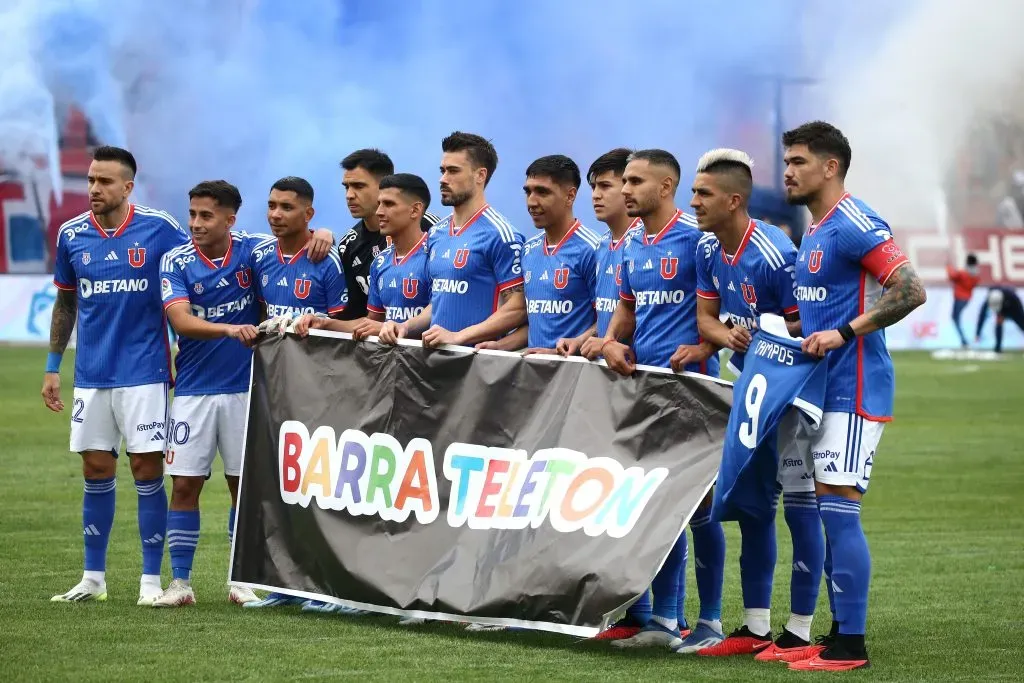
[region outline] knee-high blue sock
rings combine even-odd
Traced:
[[[229,546],[233,543],[233,537],[235,524],[236,514],[236,508],[232,506],[229,510],[229,514],[228,525],[227,529]]]
[[[683,561],[679,568],[679,574],[678,581],[679,589],[677,595],[677,622],[680,629],[684,629],[688,628],[687,621],[685,615],[686,583],[686,568],[689,561],[689,546],[684,549]],[[685,538],[686,534],[684,529],[683,537]]]
[[[671,550],[665,563],[652,582],[653,600],[653,616],[673,622],[678,620],[680,594],[684,587],[679,586],[679,580],[681,568],[685,568],[685,562],[687,550],[687,536],[684,530]]]
[[[777,557],[777,546],[774,519],[756,519],[744,516],[739,521],[741,540],[740,568],[743,603],[745,609],[770,609],[774,569]]]
[[[693,538],[695,575],[700,602],[699,619],[714,622],[721,619],[722,596],[724,582],[725,560],[726,549],[724,531],[720,522],[711,522],[710,509],[698,511],[690,521]]]
[[[785,519],[790,531],[793,547],[793,568],[791,578],[791,613],[799,615],[814,615],[819,593],[825,554],[825,543],[821,520],[814,493],[810,492],[788,493],[784,493],[784,511]]]
[[[836,621],[836,613],[834,589],[832,582],[832,555],[826,532],[825,553],[823,569],[832,621]]]
[[[649,589],[644,591],[640,598],[627,609],[627,615],[640,625],[646,624],[650,619],[652,615],[652,608],[651,591]]]
[[[116,477],[100,479],[86,479],[84,485],[82,516],[84,547],[84,571],[104,572],[109,538],[114,518],[116,494]]]
[[[138,520],[139,532],[142,543],[142,575],[160,575],[166,534],[168,505],[163,475],[155,479],[146,481],[135,480],[135,484],[138,495]]]
[[[171,510],[167,517],[167,541],[171,564],[173,579],[190,580],[194,557],[198,543],[200,532],[200,511],[198,509],[179,511]]]
[[[871,564],[870,554],[860,519],[860,502],[833,495],[825,495],[818,498],[820,512],[832,553],[832,582],[834,590],[835,612],[840,634],[863,635],[866,630],[867,604],[870,580]]]

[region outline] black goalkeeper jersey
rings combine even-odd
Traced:
[[[344,271],[348,293],[348,302],[343,313],[337,317],[342,320],[353,320],[367,316],[367,298],[369,286],[369,273],[372,262],[387,246],[387,240],[380,232],[367,229],[364,221],[360,220],[340,240],[338,248]],[[421,229],[425,232],[440,220],[436,215],[426,212],[421,219]]]

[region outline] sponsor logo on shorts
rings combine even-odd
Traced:
[[[812,456],[815,461],[824,459],[828,459],[832,460],[840,458],[840,453],[837,451],[827,450],[822,451],[812,451]]]
[[[797,459],[789,458],[782,461],[782,465],[785,467],[799,467],[803,465],[803,459]]]
[[[140,424],[136,427],[138,432],[150,431],[150,430],[164,426],[163,422],[156,421],[146,424]]]

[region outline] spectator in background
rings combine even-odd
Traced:
[[[1002,348],[1004,322],[1007,318],[1013,321],[1024,333],[1024,306],[1013,288],[996,286],[989,289],[987,300],[987,305],[981,307],[976,330],[976,342],[980,341],[981,332],[990,309],[995,316],[996,321],[995,336],[995,351],[1001,354]]]
[[[977,285],[980,279],[978,275],[978,259],[974,253],[967,255],[965,269],[957,270],[951,265],[947,265],[947,275],[954,288],[954,300],[952,317],[963,348],[967,348],[968,342],[962,330],[960,317],[970,300],[973,290]]]

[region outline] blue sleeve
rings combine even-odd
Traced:
[[[73,238],[74,232],[72,229],[59,230],[58,235],[55,258],[54,276],[53,280],[54,284],[58,289],[65,290],[77,290],[77,277],[71,262],[71,258],[68,247],[67,237],[66,232]]]
[[[491,262],[498,289],[500,291],[523,283],[521,260],[523,248],[523,237],[517,232],[508,229],[508,239],[503,236],[503,231],[495,231],[495,236],[491,242]]]
[[[327,314],[333,316],[344,311],[348,302],[348,293],[342,265],[337,250],[332,250],[323,263],[323,276],[327,305]]]
[[[626,251],[622,256],[621,269],[621,280],[619,292],[620,299],[631,301],[635,301],[635,294],[630,284],[629,279],[630,267],[632,263],[631,258]],[[629,245],[624,245],[622,249],[626,249]]]
[[[184,274],[172,260],[166,256],[161,260],[161,296],[164,310],[172,304],[180,301],[189,302],[189,297],[187,285],[185,281]]]
[[[597,253],[596,249],[587,249],[584,253],[582,265],[585,279],[590,296],[592,302],[596,301],[597,281]]]
[[[717,253],[714,240],[698,240],[695,256],[697,277],[696,282],[696,292],[698,296],[708,299],[719,299],[718,287],[714,283],[712,268],[713,260]]]
[[[367,299],[367,310],[381,314],[387,313],[382,301],[378,280],[380,279],[379,268],[384,256],[380,255],[372,262],[369,273],[369,277]]]
[[[852,261],[859,262],[869,253],[880,245],[892,239],[892,235],[890,227],[878,217],[859,214],[856,220],[852,219],[847,220],[840,230],[836,230],[837,238],[837,244],[840,254]]]
[[[797,252],[795,247],[791,242],[787,245],[777,244],[783,258],[783,266],[772,272],[772,285],[778,293],[778,299],[783,313],[792,313],[798,311],[798,306],[795,295],[795,264]]]

